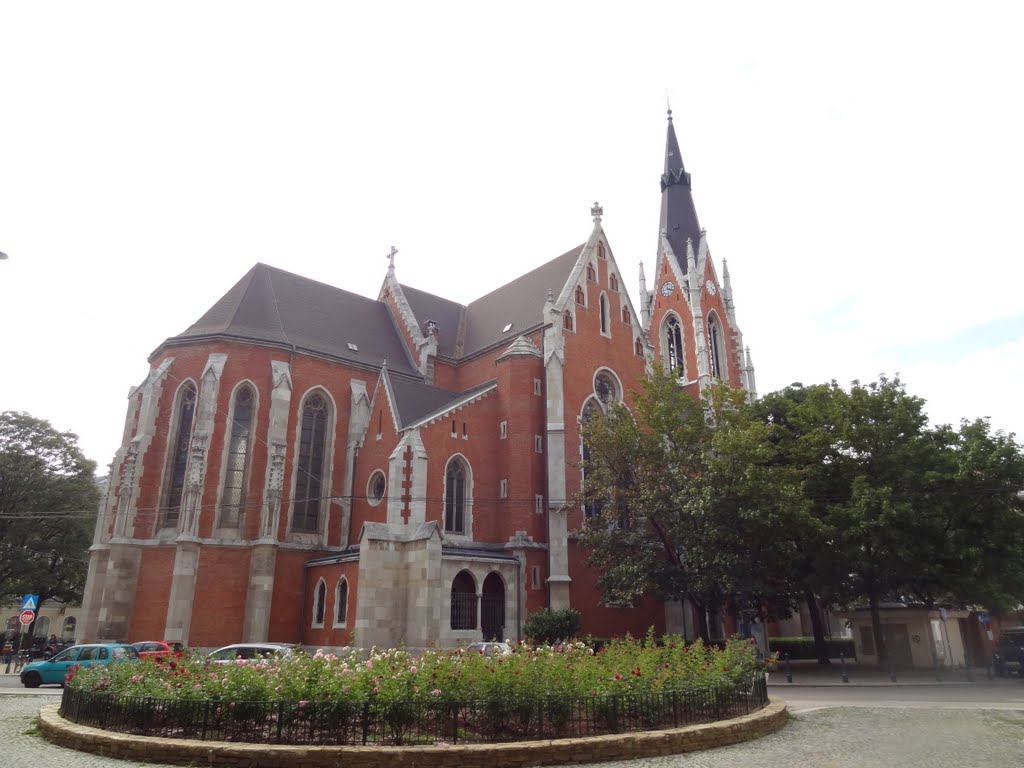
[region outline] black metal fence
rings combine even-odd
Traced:
[[[248,702],[195,701],[137,697],[65,688],[59,713],[68,721],[118,732],[146,736],[262,743],[324,745],[418,745],[526,741],[664,729],[731,718],[755,712],[769,703],[765,675],[758,671],[749,685],[680,690],[629,696],[504,698],[467,702],[437,701],[270,701]]]

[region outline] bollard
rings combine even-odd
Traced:
[[[792,683],[792,671],[790,663],[790,656],[788,652],[784,654],[784,667],[786,679],[787,683]]]
[[[846,662],[845,653],[841,651],[840,653],[841,675],[841,682],[845,683],[849,683],[849,681]]]

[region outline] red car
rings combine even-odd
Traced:
[[[182,643],[162,641],[141,641],[132,644],[132,647],[137,651],[140,658],[159,658],[167,656],[180,656],[183,650]]]

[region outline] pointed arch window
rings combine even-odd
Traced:
[[[244,512],[246,487],[248,476],[255,401],[255,393],[250,385],[243,385],[235,393],[230,426],[230,433],[222,494],[219,525],[223,528],[238,528]]]
[[[596,282],[596,271],[592,263],[588,263],[586,270],[587,280],[591,282]]]
[[[467,503],[467,468],[459,458],[453,458],[447,466],[445,477],[444,520],[445,531],[457,534],[466,534]]]
[[[573,319],[571,314],[568,310],[563,313],[563,328],[566,330],[573,331]]]
[[[586,306],[586,297],[585,292],[582,286],[577,286],[575,292],[575,301],[577,305],[582,306]]]
[[[293,522],[293,530],[301,532],[317,532],[319,528],[321,503],[324,481],[329,410],[325,396],[314,393],[306,400],[302,411]]]
[[[670,314],[665,327],[665,345],[667,360],[667,367],[670,374],[685,379],[685,366],[684,361],[685,357],[682,340],[682,331],[680,322],[677,316]]]
[[[720,325],[717,317],[714,313],[708,315],[708,342],[711,370],[712,375],[716,378],[723,378],[724,365],[723,364],[723,350]]]
[[[349,588],[346,577],[342,577],[339,581],[336,590],[336,595],[335,626],[345,626],[347,623],[347,613],[349,592]]]
[[[640,338],[635,339],[634,349],[636,356],[644,356],[643,344]]]
[[[600,329],[602,334],[609,334],[609,310],[607,297],[603,294],[602,294],[599,301],[600,319]]]
[[[618,287],[618,280],[615,274],[613,272],[609,277],[609,284],[612,291],[618,292],[619,288]]]
[[[170,465],[165,493],[164,512],[162,518],[163,527],[175,527],[179,519],[183,497],[189,453],[189,447],[195,413],[197,391],[195,385],[189,380],[180,389],[178,395],[177,413],[170,458]]]
[[[324,619],[326,607],[326,585],[324,580],[320,579],[317,584],[314,596],[313,617],[313,627],[322,627],[324,623]]]
[[[599,259],[605,259],[606,257],[604,244],[600,241],[597,245],[597,253]]]
[[[628,307],[623,307],[622,312],[622,319],[623,323],[628,324],[631,322],[630,312]]]

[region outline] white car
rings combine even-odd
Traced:
[[[486,656],[505,655],[511,654],[513,651],[510,645],[504,642],[486,641],[481,641],[472,643],[466,646],[466,652],[479,653]]]
[[[294,649],[292,645],[277,643],[239,643],[222,647],[210,653],[207,658],[214,663],[228,663],[238,660],[249,660],[258,659],[270,656],[279,656],[284,657],[292,655]]]

